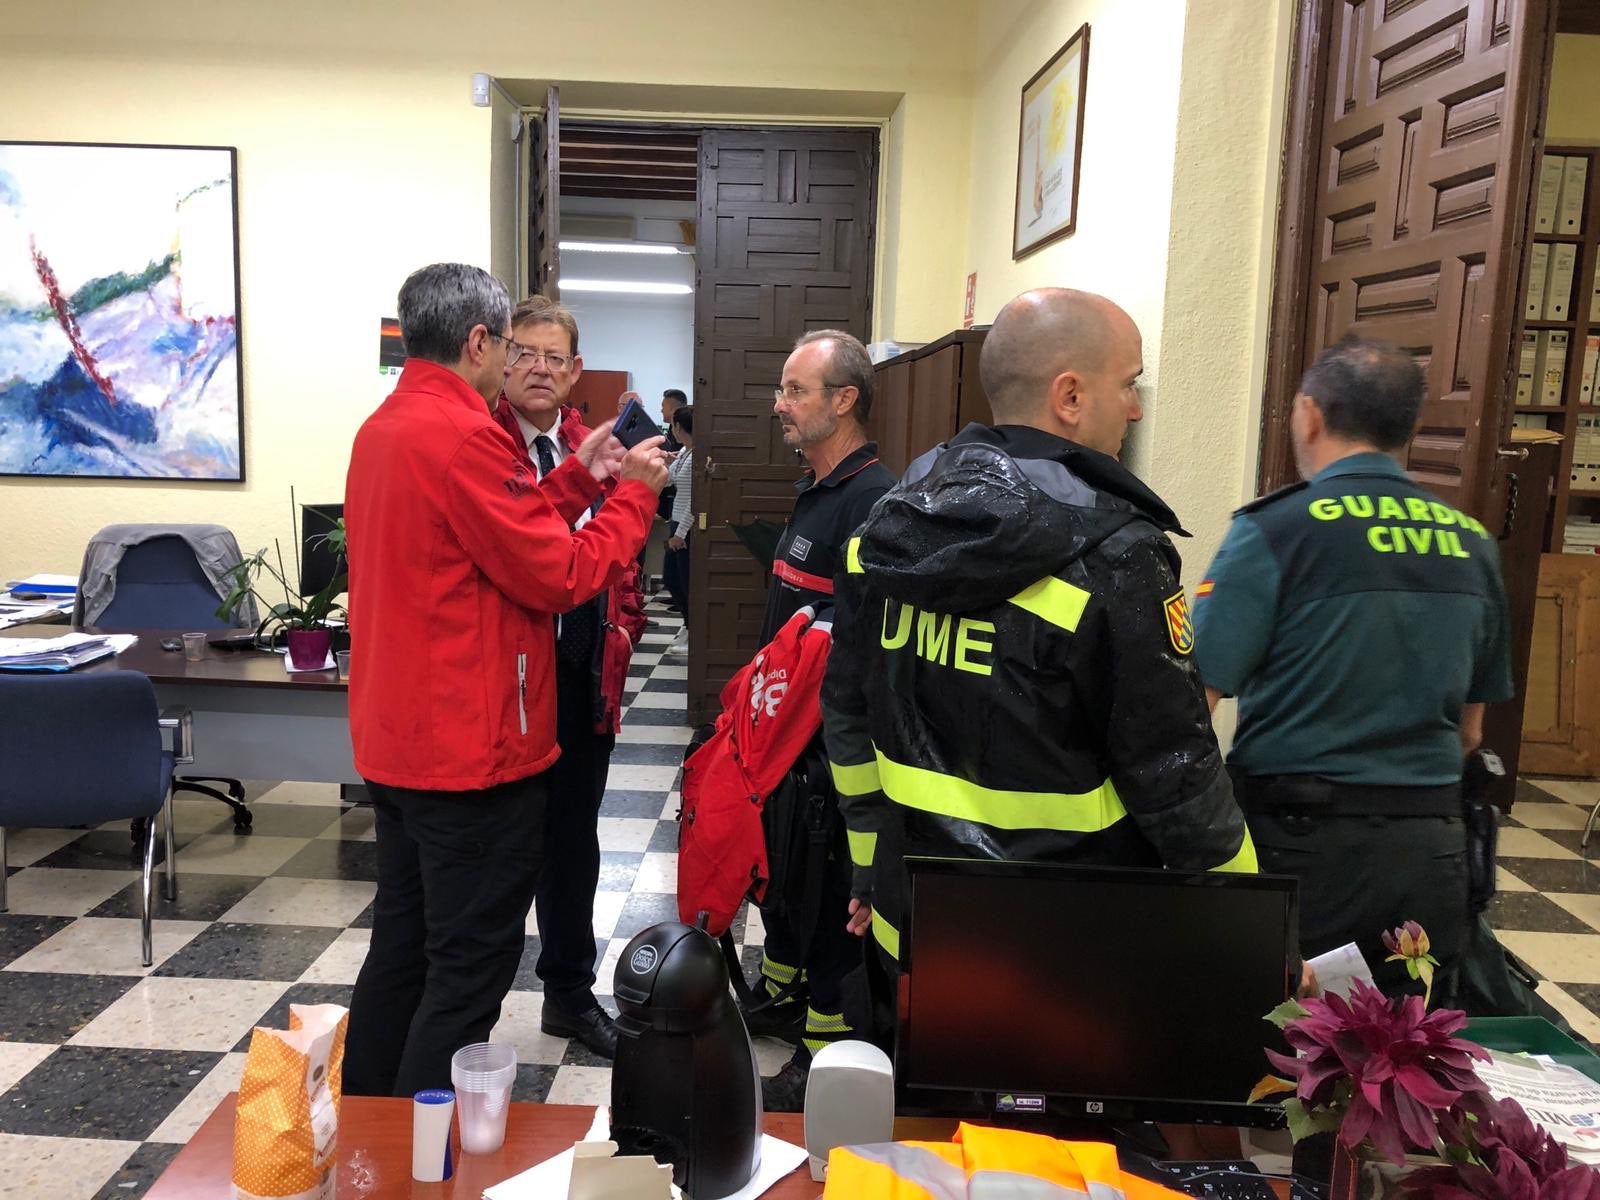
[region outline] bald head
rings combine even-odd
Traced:
[[[1070,289],[1048,288],[1025,292],[1003,307],[985,338],[980,359],[980,374],[996,423],[1030,425],[1114,456],[1119,453],[1129,423],[1143,417],[1135,382],[1143,370],[1141,339],[1136,325],[1122,309],[1102,296]]]

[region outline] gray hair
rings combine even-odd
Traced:
[[[806,333],[796,341],[794,349],[825,340],[832,343],[828,366],[824,373],[824,382],[830,386],[854,386],[858,393],[853,412],[858,423],[864,426],[868,423],[874,396],[874,371],[869,355],[859,339],[845,331],[828,329]]]
[[[512,308],[506,288],[494,277],[479,268],[461,263],[436,263],[413,272],[403,284],[398,296],[398,319],[407,356],[451,365],[458,361],[472,329],[479,324],[498,336],[508,327]]]

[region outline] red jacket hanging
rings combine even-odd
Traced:
[[[639,564],[634,562],[619,582],[608,589],[595,684],[594,707],[597,734],[613,734],[620,730],[624,691],[630,659],[646,625]],[[592,476],[573,453],[591,432],[576,408],[563,406],[556,434],[567,452],[563,460],[539,485],[563,517],[573,524],[589,509],[593,494]],[[511,404],[503,397],[492,415],[522,449],[525,462],[537,471]],[[608,497],[618,484],[615,475],[602,485],[602,494]],[[573,472],[582,472],[581,480]]]
[[[747,893],[760,901],[769,878],[761,812],[766,797],[775,789],[821,727],[819,694],[831,641],[831,619],[815,620],[812,607],[799,610],[724,688],[714,734],[684,762],[677,889],[681,920],[692,925],[701,911],[709,912],[708,931],[715,937],[727,929]]]

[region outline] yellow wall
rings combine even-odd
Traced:
[[[1070,286],[1106,294],[1132,314],[1144,337],[1146,417],[1125,446],[1124,460],[1157,488],[1197,537],[1181,544],[1188,579],[1197,579],[1254,475],[1253,426],[1259,406],[1273,232],[1288,21],[1286,0],[1241,0],[1203,5],[1167,0],[1130,4],[1109,0],[991,0],[980,14],[973,118],[971,202],[966,269],[978,271],[976,320],[987,322],[1012,295],[1036,286]],[[1020,94],[1024,82],[1086,21],[1091,28],[1077,233],[1017,261],[1011,260]]]
[[[1554,65],[1549,95],[1546,128],[1547,141],[1554,143],[1600,143],[1600,36],[1572,34],[1557,35]]]
[[[0,45],[0,138],[226,144],[239,147],[246,484],[228,485],[0,478],[0,579],[35,570],[75,571],[85,541],[98,526],[115,521],[213,520],[232,526],[247,550],[289,533],[288,487],[310,501],[341,497],[350,438],[386,390],[376,373],[377,326],[410,268],[442,258],[491,265],[490,198],[505,166],[491,161],[491,111],[470,104],[470,73],[685,84],[903,92],[885,141],[888,256],[878,280],[881,331],[912,340],[936,336],[959,322],[970,122],[972,6],[964,0],[823,0],[805,5],[708,0],[688,8],[607,0],[541,8],[490,0],[465,10],[424,0],[195,5],[159,0],[87,0],[69,4],[8,4]]]

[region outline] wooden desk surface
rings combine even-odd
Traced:
[[[455,1176],[441,1183],[417,1183],[411,1179],[411,1139],[412,1103],[409,1099],[348,1096],[343,1099],[338,1137],[338,1176],[335,1195],[343,1200],[386,1200],[391,1197],[414,1197],[418,1200],[478,1200],[484,1190],[564,1150],[585,1135],[593,1118],[593,1107],[515,1103],[510,1106],[505,1144],[494,1155],[457,1155]],[[225,1098],[147,1194],[148,1200],[212,1200],[230,1195],[235,1093]],[[803,1164],[765,1194],[775,1200],[815,1200],[823,1190]],[[771,1114],[766,1117],[766,1131],[786,1141],[803,1146],[803,1118],[797,1114]],[[952,1126],[941,1122],[946,1137]]]
[[[510,1106],[505,1144],[493,1155],[461,1155],[457,1138],[454,1177],[441,1183],[419,1183],[411,1180],[411,1103],[410,1099],[346,1096],[342,1103],[338,1145],[338,1176],[335,1194],[342,1200],[386,1200],[392,1196],[421,1200],[479,1200],[483,1190],[557,1154],[584,1136],[593,1120],[593,1107],[515,1103]],[[230,1195],[234,1118],[237,1092],[226,1097],[147,1193],[147,1200],[209,1200]],[[1237,1129],[1162,1127],[1172,1144],[1175,1158],[1234,1158],[1240,1154]],[[765,1194],[773,1200],[818,1200],[824,1185],[812,1180],[806,1160]],[[894,1122],[896,1139],[942,1141],[954,1135],[956,1120],[901,1117]],[[804,1146],[803,1117],[799,1114],[766,1114],[764,1131],[794,1145]]]
[[[138,670],[158,684],[180,683],[259,688],[283,688],[338,692],[348,691],[348,682],[339,678],[336,669],[290,674],[284,670],[283,655],[254,649],[228,650],[207,645],[204,658],[194,663],[186,659],[182,651],[166,651],[159,644],[164,637],[181,637],[182,630],[153,629],[120,631],[135,633],[140,640],[125,653],[78,668],[78,672],[119,669]],[[34,623],[0,630],[0,637],[56,637],[65,632],[61,627]],[[81,631],[91,633],[111,632],[90,627]]]

